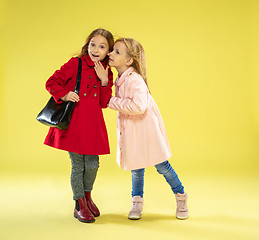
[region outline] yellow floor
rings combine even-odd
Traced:
[[[144,213],[140,221],[131,221],[127,219],[127,214],[130,207],[130,172],[125,173],[113,176],[105,174],[99,174],[95,184],[93,196],[101,211],[101,216],[97,218],[95,223],[91,224],[80,223],[73,216],[74,203],[71,199],[69,176],[22,176],[2,175],[0,187],[0,240],[6,240],[17,239],[21,240],[84,239],[160,239],[208,240],[219,239],[259,239],[259,201],[258,178],[245,176],[240,177],[212,176],[184,176],[184,184],[189,196],[190,219],[186,220],[176,220],[175,215],[175,201],[166,182],[157,174],[153,175],[148,171],[145,180]]]

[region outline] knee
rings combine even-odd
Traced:
[[[77,161],[73,161],[72,159],[71,163],[72,161],[72,173],[75,174],[80,174],[84,172],[84,166],[83,162]]]
[[[87,157],[86,155],[85,164],[85,169],[89,169],[93,170],[96,169],[96,171],[99,167],[99,156],[97,155],[88,155]]]
[[[84,165],[80,164],[80,165],[73,164],[72,167],[72,174],[75,175],[83,174],[84,170]]]
[[[156,167],[158,173],[160,174],[164,174],[168,172],[169,171],[170,171],[171,166],[168,161],[164,161],[166,162],[163,162],[154,166]]]
[[[132,171],[132,176],[135,178],[141,178],[145,175],[144,174],[145,169],[144,168],[142,169],[132,170],[131,173]]]

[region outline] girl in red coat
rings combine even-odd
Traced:
[[[82,59],[82,69],[80,90],[78,95],[73,91],[75,87],[78,65],[78,58],[72,58],[66,63],[49,78],[46,83],[46,88],[53,97],[57,103],[64,101],[68,101],[77,102],[69,126],[67,130],[62,130],[55,128],[50,128],[49,132],[45,140],[45,144],[55,148],[68,151],[70,156],[72,165],[71,182],[73,193],[73,198],[76,202],[74,212],[75,218],[82,222],[94,222],[96,217],[101,214],[91,198],[91,193],[98,169],[99,165],[99,155],[110,153],[107,131],[103,117],[102,108],[106,108],[112,92],[113,78],[111,70],[107,67],[108,59],[107,54],[112,50],[114,43],[113,35],[109,31],[102,29],[95,29],[88,37],[78,57]]]

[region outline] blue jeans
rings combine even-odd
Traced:
[[[156,168],[158,173],[163,174],[164,177],[170,186],[174,194],[179,193],[184,193],[184,188],[178,177],[176,173],[168,161],[166,161],[159,164],[155,165]],[[142,169],[132,170],[132,197],[137,196],[141,196],[143,199],[143,195],[144,191],[143,192],[144,184],[144,174],[145,170],[143,167]]]

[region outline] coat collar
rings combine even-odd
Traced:
[[[132,74],[133,71],[134,73],[134,69],[133,67],[129,67],[125,72],[124,71],[120,77],[118,76],[115,82],[115,86],[120,87],[124,82],[126,78]]]
[[[88,54],[84,56],[84,58],[87,64],[90,68],[93,68],[95,66],[94,62],[93,62]]]
[[[90,68],[94,68],[95,64],[91,59],[89,55],[88,54],[83,57],[83,58],[86,62],[87,64]],[[105,67],[106,66],[105,62],[105,58],[102,62],[101,60],[102,65]]]

